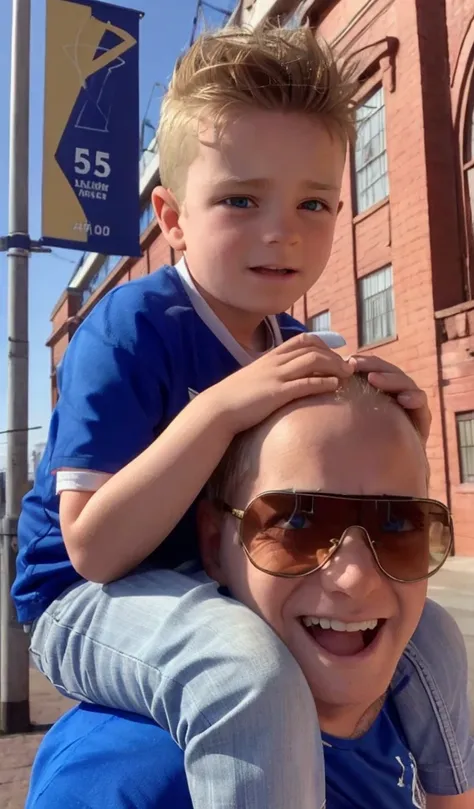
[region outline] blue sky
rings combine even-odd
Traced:
[[[50,333],[50,315],[55,303],[68,282],[80,253],[59,250],[50,255],[32,255],[30,262],[30,290],[29,321],[30,335],[29,425],[43,428],[30,433],[30,446],[45,439],[50,415],[50,355],[45,343]],[[147,106],[154,82],[167,82],[177,55],[189,42],[197,0],[115,0],[116,4],[138,9],[146,13],[140,24],[140,107],[142,115]],[[32,0],[31,41],[30,146],[30,236],[35,239],[40,237],[40,217],[44,64],[45,0]],[[7,113],[9,101],[11,20],[11,3],[4,0],[0,33],[0,102],[4,114],[0,116],[0,235],[8,235],[8,158],[9,126]],[[7,318],[7,258],[0,252],[0,431],[6,428]],[[207,25],[217,25],[224,18],[208,8],[205,13]],[[0,469],[4,467],[6,450],[5,436],[0,434]],[[220,8],[231,9],[237,4],[231,0],[215,0],[212,4]],[[159,98],[156,94],[149,113],[156,120],[158,110]]]

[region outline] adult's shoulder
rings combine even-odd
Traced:
[[[411,647],[416,649],[430,664],[436,663],[437,667],[445,669],[447,677],[452,670],[453,665],[467,666],[467,656],[465,642],[460,629],[455,619],[445,607],[431,599],[427,597],[420,622],[411,640]],[[439,654],[442,648],[443,653]]]
[[[84,704],[78,706],[61,718],[48,733],[41,744],[33,767],[26,809],[128,809],[131,805],[136,809],[192,809],[184,768],[184,755],[169,734],[149,719],[129,713]]]
[[[419,623],[406,648],[398,668],[399,673],[405,671],[408,661],[408,670],[416,672],[442,691],[445,704],[451,703],[459,691],[465,689],[468,665],[466,648],[463,636],[455,619],[441,604],[427,597]]]

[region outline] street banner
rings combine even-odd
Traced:
[[[139,256],[139,136],[138,33],[140,12],[95,0],[47,0],[42,209],[42,244],[114,255]]]

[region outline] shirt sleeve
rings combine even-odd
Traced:
[[[53,472],[64,468],[88,470],[110,474],[114,474],[144,450],[159,433],[170,385],[170,368],[165,347],[156,326],[149,318],[144,301],[138,297],[135,288],[130,296],[124,286],[112,292],[97,305],[76,332],[62,362],[58,403],[53,414],[50,431],[51,451],[50,468]]]

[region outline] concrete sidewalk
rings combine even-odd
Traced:
[[[34,726],[33,733],[0,738],[0,809],[23,809],[28,786],[29,774],[36,751],[47,728],[67,710],[74,703],[59,695],[56,691],[36,670],[30,672],[30,693],[31,719]],[[474,733],[474,558],[453,558],[447,562],[443,570],[433,578],[429,588],[429,596],[446,607],[457,621],[465,637],[470,667],[470,687],[473,727]]]

